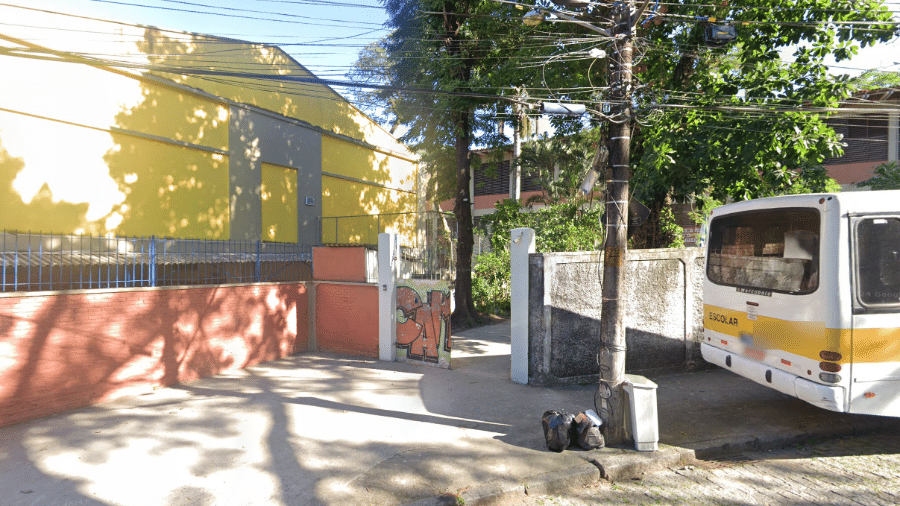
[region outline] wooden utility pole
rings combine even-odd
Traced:
[[[610,161],[607,172],[606,187],[606,238],[604,250],[601,315],[600,382],[598,393],[601,414],[605,427],[606,443],[611,446],[621,446],[625,438],[624,416],[626,407],[622,384],[624,380],[626,346],[624,318],[626,309],[623,294],[625,288],[630,166],[630,145],[632,125],[632,43],[633,28],[632,15],[634,0],[617,3],[613,13],[614,26],[613,33],[614,39],[611,54],[611,87],[609,97],[611,105],[611,120],[609,128],[609,143]]]

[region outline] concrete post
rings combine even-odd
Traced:
[[[378,279],[379,301],[379,359],[385,361],[394,361],[396,354],[396,313],[397,303],[396,298],[400,256],[398,234],[380,233],[378,237]]]
[[[900,138],[898,138],[898,127],[900,127],[898,120],[898,113],[896,112],[889,113],[888,136],[888,161],[898,161],[898,144],[900,144]]]
[[[519,228],[511,230],[511,244],[510,248],[511,266],[511,316],[510,320],[511,330],[511,377],[512,381],[523,384],[528,384],[528,371],[529,359],[528,355],[529,343],[528,335],[529,321],[528,307],[529,303],[529,254],[535,252],[535,235],[534,230],[527,228]]]

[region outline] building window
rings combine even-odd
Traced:
[[[888,160],[888,123],[886,119],[871,117],[857,117],[837,120],[830,122],[836,133],[841,134],[846,145],[843,157],[825,160],[827,165],[864,162],[879,162]]]
[[[500,195],[509,195],[511,162],[509,159],[499,163],[482,163],[474,172],[475,192],[475,196]],[[526,175],[523,170],[521,177],[520,184],[520,189],[523,192],[534,191],[542,191],[541,179],[536,175]]]

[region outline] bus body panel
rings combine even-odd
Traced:
[[[850,411],[854,413],[890,416],[900,416],[900,213],[883,212],[855,213],[848,218],[852,259],[851,308],[852,314],[853,352],[852,381],[850,392]]]
[[[704,340],[700,350],[706,360],[769,387],[829,410],[900,416],[900,292],[895,311],[879,307],[877,312],[859,313],[855,296],[857,283],[853,217],[900,208],[900,191],[785,196],[730,204],[714,211],[709,228],[704,286]],[[900,284],[900,239],[897,249],[897,280]],[[900,235],[900,212],[897,213],[896,230]],[[817,212],[818,230],[811,221]]]

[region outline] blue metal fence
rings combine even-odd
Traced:
[[[194,285],[235,284],[284,281],[303,281],[311,279],[312,268],[311,246],[305,245],[244,241],[193,240],[149,237],[109,237],[4,232],[0,233],[0,288],[1,292]]]

